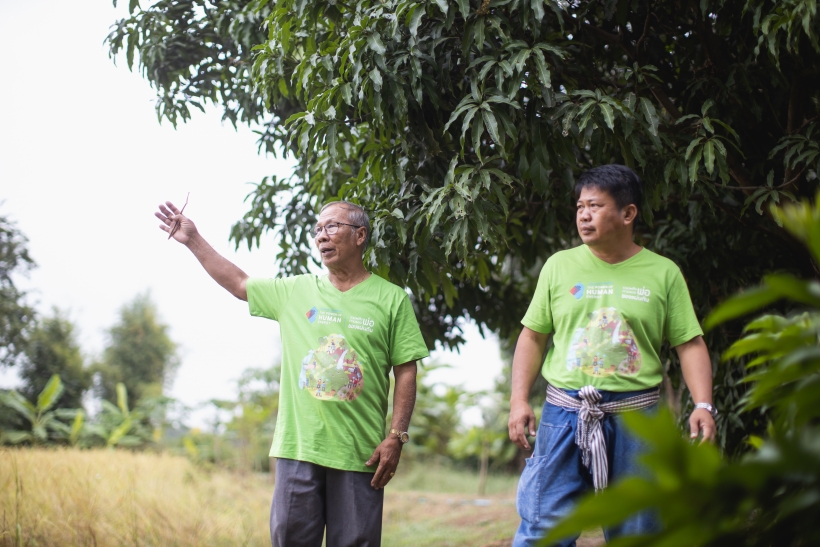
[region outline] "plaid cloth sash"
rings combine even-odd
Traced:
[[[608,477],[608,462],[605,441],[601,422],[605,414],[626,412],[650,407],[659,401],[659,390],[616,401],[601,403],[602,397],[598,390],[591,385],[585,386],[578,392],[578,400],[552,385],[548,385],[546,402],[566,409],[578,411],[576,434],[576,442],[581,452],[582,462],[592,473],[594,489],[599,492],[607,487]]]

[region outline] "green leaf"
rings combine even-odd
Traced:
[[[545,14],[543,5],[545,0],[531,0],[531,9],[532,7],[534,17],[536,22],[541,22]]]
[[[73,421],[70,432],[70,441],[72,445],[76,445],[79,440],[82,430],[84,419],[84,414],[82,410],[78,410],[76,414]]]
[[[0,443],[17,444],[33,440],[32,433],[24,431],[18,431],[6,430],[1,432],[0,433]]]
[[[126,418],[121,424],[114,429],[108,437],[106,443],[108,447],[112,447],[118,444],[129,431],[132,427],[132,422],[131,418]]]
[[[473,145],[475,152],[481,161],[481,137],[483,133],[484,129],[484,124],[483,117],[478,117],[472,125],[472,135]]]
[[[548,67],[543,53],[540,49],[533,50],[538,79],[542,85],[543,85],[547,88],[551,88],[551,80],[550,71]]]
[[[368,46],[377,54],[382,55],[386,52],[386,49],[380,38],[379,34],[374,32],[369,35],[367,39]]]
[[[286,80],[284,79],[279,79],[278,82],[278,88],[280,92],[283,96],[287,98],[289,96],[289,92],[287,86]]]
[[[437,5],[444,15],[448,15],[448,8],[449,8],[447,0],[435,0],[435,1]]]
[[[639,100],[639,107],[644,116],[646,121],[649,126],[650,133],[654,136],[658,136],[658,128],[659,120],[654,105],[647,99],[642,96]]]
[[[611,106],[605,103],[600,103],[599,107],[603,115],[605,122],[607,126],[610,130],[614,130],[614,114],[613,110]]]
[[[117,405],[121,412],[123,416],[128,417],[129,415],[128,399],[127,390],[125,386],[122,382],[116,384],[117,401]]]
[[[37,411],[42,414],[52,407],[57,401],[62,394],[64,390],[59,374],[53,374],[41,393],[38,395],[37,406]]]
[[[0,392],[0,403],[15,410],[31,423],[35,422],[37,418],[37,412],[35,406],[17,392],[12,390],[6,393]]]
[[[375,67],[370,71],[369,76],[373,84],[374,89],[377,93],[380,91],[383,83],[381,73],[377,67]]]
[[[484,121],[486,127],[492,139],[496,144],[501,145],[502,143],[498,130],[497,122],[494,115],[490,112],[486,110],[482,110],[482,114]]]
[[[541,545],[552,545],[559,540],[570,536],[577,535],[589,527],[589,522],[594,522],[598,526],[611,526],[620,522],[643,509],[651,506],[655,499],[653,493],[653,485],[644,479],[636,478],[627,478],[621,482],[608,488],[597,496],[584,498],[570,515],[558,523],[545,537]]]
[[[689,178],[690,183],[694,185],[698,178],[697,175],[701,158],[702,158],[704,147],[700,146],[695,148],[694,152],[691,157],[689,161],[689,168],[688,172]]]
[[[709,140],[704,143],[704,150],[703,154],[707,172],[711,175],[714,171],[715,154],[713,142]]]
[[[423,6],[421,4],[414,7],[412,12],[408,19],[408,26],[410,34],[415,38],[418,34],[418,30],[422,16],[426,14]]]
[[[326,134],[326,144],[329,156],[334,159],[338,156],[337,143],[337,127],[334,123],[328,126]]]
[[[704,117],[701,121],[705,129],[710,133],[714,134],[714,128],[711,123],[710,119],[708,117]]]
[[[769,286],[765,286],[749,289],[741,293],[730,298],[713,310],[705,320],[703,324],[704,330],[708,331],[721,324],[726,322],[754,312],[780,299],[780,294]]]
[[[701,115],[705,118],[710,108],[715,104],[713,100],[712,99],[708,99],[702,106],[701,111]]]

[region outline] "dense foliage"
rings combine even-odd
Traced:
[[[744,412],[767,406],[773,410],[765,437],[751,437],[754,451],[736,462],[726,461],[712,445],[694,445],[680,437],[668,415],[663,414],[655,418],[632,416],[632,426],[652,446],[645,460],[652,472],[648,478],[630,478],[580,505],[577,511],[555,530],[550,540],[597,525],[610,525],[639,510],[650,507],[657,509],[666,524],[662,533],[625,539],[611,545],[653,546],[664,545],[715,546],[729,545],[767,547],[818,545],[820,533],[816,520],[820,509],[820,407],[816,404],[820,393],[820,284],[816,280],[804,281],[789,275],[768,275],[761,286],[742,293],[715,310],[706,323],[711,327],[755,311],[784,298],[796,307],[790,315],[766,314],[747,323],[744,337],[732,345],[724,355],[725,360],[747,358],[749,390],[743,404]],[[806,243],[815,259],[820,263],[820,205],[799,204],[774,211],[790,232]]]
[[[437,0],[433,1],[159,0],[144,8],[132,0],[130,17],[117,22],[109,37],[110,52],[137,66],[158,92],[157,115],[174,123],[188,119],[191,108],[213,103],[222,108],[226,119],[258,128],[260,149],[294,156],[299,165],[291,179],[266,178],[250,193],[248,215],[234,226],[231,236],[236,243],[258,244],[269,230],[277,232],[283,273],[305,272],[316,204],[341,197],[360,202],[373,211],[373,244],[366,258],[371,269],[411,289],[427,342],[460,343],[456,318],[469,317],[510,341],[515,337],[541,265],[552,252],[578,244],[573,227],[573,179],[586,168],[614,161],[635,167],[646,183],[638,242],[673,259],[681,266],[701,316],[727,295],[774,269],[813,272],[808,256],[766,212],[765,204],[813,194],[820,153],[818,134],[818,18],[814,0],[715,0],[648,3],[635,0]],[[741,366],[718,371],[717,397],[725,417],[719,425],[730,448],[737,446],[745,433],[736,410],[743,393]],[[734,328],[722,328],[708,339],[717,356],[739,333]],[[748,416],[745,427],[762,427],[760,415]],[[678,384],[677,368],[670,368],[674,386]]]
[[[15,283],[14,276],[27,273],[35,264],[28,251],[27,238],[9,218],[0,215],[0,366],[12,366],[25,349],[25,339],[27,330],[34,318],[34,310],[27,304],[25,292],[18,288]]]

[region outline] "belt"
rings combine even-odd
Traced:
[[[616,401],[601,403],[602,396],[598,390],[591,385],[585,386],[578,392],[578,399],[551,385],[548,385],[546,399],[549,403],[566,409],[578,411],[576,434],[576,443],[581,452],[582,463],[589,469],[592,475],[594,488],[598,491],[605,489],[608,481],[608,464],[606,448],[601,422],[605,414],[620,413],[650,407],[659,401],[659,390]]]

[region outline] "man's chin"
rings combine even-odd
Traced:
[[[594,232],[590,234],[585,234],[579,233],[579,235],[583,243],[587,245],[590,245],[595,243],[597,239],[595,236]]]

